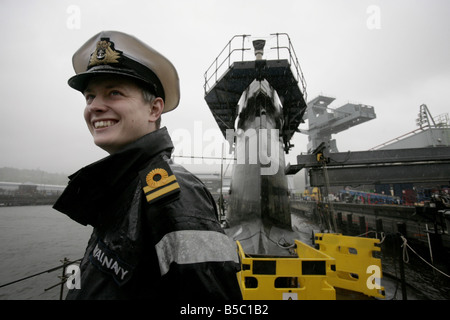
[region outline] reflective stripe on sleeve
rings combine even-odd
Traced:
[[[227,235],[214,231],[185,230],[171,232],[165,235],[155,246],[158,257],[161,274],[162,276],[167,273],[172,262],[179,264],[188,264],[208,262],[217,262],[230,261],[239,262],[235,244]]]

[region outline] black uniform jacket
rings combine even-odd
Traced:
[[[70,290],[66,299],[104,299],[207,300],[242,299],[236,276],[238,261],[235,244],[226,236],[218,222],[216,205],[211,195],[201,181],[182,167],[169,162],[173,146],[165,127],[147,135],[130,144],[120,151],[81,169],[70,177],[70,182],[53,207],[83,225],[91,224],[94,228],[81,264],[81,287]]]

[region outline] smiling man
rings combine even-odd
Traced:
[[[119,150],[120,148],[157,129],[157,120],[159,119],[164,107],[164,101],[159,97],[145,101],[143,94],[143,90],[136,81],[126,79],[121,76],[116,77],[109,75],[104,76],[97,76],[94,80],[89,82],[84,92],[87,104],[85,109],[84,116],[88,127],[94,139],[94,143],[109,153],[113,153]]]
[[[76,74],[68,82],[71,87],[83,93],[86,101],[84,117],[95,144],[108,152],[109,156],[83,168],[69,177],[71,181],[53,207],[83,225],[91,224],[94,228],[81,264],[81,285],[69,291],[66,299],[101,299],[204,300],[241,299],[241,294],[236,277],[238,262],[235,244],[225,235],[217,219],[217,207],[211,195],[201,181],[182,167],[172,163],[170,159],[174,147],[166,128],[160,128],[161,114],[175,109],[179,102],[179,83],[176,69],[164,56],[134,37],[120,32],[104,31],[90,38],[73,56],[73,63]]]

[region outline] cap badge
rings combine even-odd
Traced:
[[[118,59],[121,57],[121,52],[114,49],[114,43],[109,41],[109,38],[102,38],[97,44],[95,51],[91,55],[88,67],[91,67],[102,64],[119,63]]]

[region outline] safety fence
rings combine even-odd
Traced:
[[[237,244],[241,265],[241,270],[238,274],[238,279],[244,299],[253,300],[332,300],[336,299],[336,292],[334,288],[340,288],[361,293],[372,297],[385,298],[384,288],[380,284],[382,275],[380,258],[374,258],[374,252],[380,251],[378,239],[344,236],[340,234],[329,234],[317,233],[314,240],[319,246],[318,250],[297,240],[295,241],[294,254],[289,256],[275,256],[246,254],[238,240]]]
[[[237,275],[239,283],[244,300],[334,300],[336,296],[334,288],[327,282],[327,270],[331,270],[334,265],[334,259],[307,245],[297,240],[296,239],[295,244],[296,255],[290,256],[267,256],[247,255],[238,240],[237,243],[241,266],[241,270]]]

